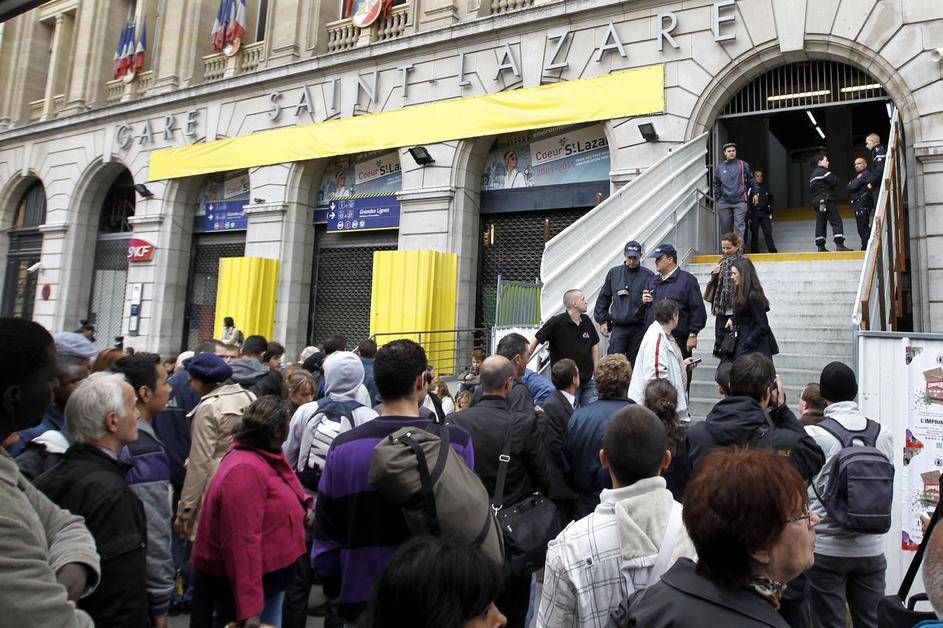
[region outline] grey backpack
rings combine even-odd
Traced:
[[[430,423],[423,428],[403,427],[384,438],[374,447],[367,479],[382,496],[400,505],[408,527],[413,534],[443,535],[480,548],[499,565],[504,564],[504,543],[487,492],[481,481],[450,444],[448,425]]]
[[[852,532],[874,534],[884,534],[891,528],[891,515],[893,498],[894,466],[886,456],[875,447],[881,426],[868,418],[865,430],[851,432],[829,417],[816,425],[836,438],[843,447],[829,463],[829,476],[822,495],[813,481],[813,490],[829,515],[843,528]],[[854,440],[861,441],[861,445],[854,445]]]

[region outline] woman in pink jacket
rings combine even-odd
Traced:
[[[256,627],[263,623],[281,627],[281,612],[284,595],[293,578],[296,560],[305,552],[304,527],[313,520],[312,500],[304,491],[281,452],[281,446],[287,435],[289,418],[280,400],[263,396],[246,409],[240,430],[236,434],[231,448],[221,462],[209,485],[201,513],[191,560],[197,576],[194,597],[213,600],[206,608],[194,608],[190,626],[212,626],[214,609],[218,626],[234,620],[247,627]]]

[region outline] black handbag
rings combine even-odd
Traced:
[[[737,329],[735,328],[723,337],[717,349],[717,357],[731,357],[735,354],[737,345]]]
[[[769,346],[772,355],[774,356],[779,354],[780,350],[778,343],[774,335],[770,329],[770,331],[768,336]]]
[[[910,598],[909,602],[905,607],[905,601],[922,562],[926,547],[943,509],[943,505],[938,504],[934,512],[926,532],[903,580],[897,594],[883,597],[880,601],[878,607],[878,628],[911,628],[922,621],[938,619],[934,611],[918,611],[914,610],[917,601],[926,601],[928,597],[924,594],[917,594]]]
[[[562,528],[559,513],[555,504],[544,496],[539,491],[508,507],[503,506],[504,491],[510,458],[511,434],[512,419],[508,419],[502,453],[499,457],[499,462],[494,497],[492,505],[505,542],[505,554],[509,571],[516,576],[522,576],[539,570],[544,564],[548,543],[558,535]]]

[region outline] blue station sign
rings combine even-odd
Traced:
[[[328,232],[344,232],[389,229],[399,228],[400,205],[395,195],[378,195],[369,197],[347,198],[339,198],[329,201],[327,208],[323,210]]]

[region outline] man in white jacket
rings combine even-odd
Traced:
[[[679,306],[673,299],[665,299],[655,304],[655,319],[644,335],[638,354],[628,394],[629,398],[640,404],[644,404],[644,393],[647,383],[654,379],[668,379],[675,387],[678,393],[677,413],[682,421],[689,421],[688,404],[686,396],[688,367],[694,364],[694,358],[683,358],[681,350],[671,333],[677,327],[679,320]]]
[[[655,414],[642,406],[630,405],[617,412],[606,427],[599,457],[603,466],[609,470],[613,488],[603,490],[600,496],[601,502],[593,513],[569,525],[548,546],[542,592],[536,626],[543,628],[610,625],[610,615],[621,625],[628,596],[653,584],[679,557],[697,558],[681,520],[681,505],[675,502],[660,473],[671,461],[665,425]]]
[[[846,601],[856,628],[877,627],[877,606],[884,594],[886,562],[884,554],[884,535],[852,532],[843,528],[828,513],[816,495],[816,491],[809,487],[810,509],[822,518],[816,529],[815,563],[807,573],[811,589],[811,600],[813,613],[822,628],[844,628],[846,624]],[[846,430],[853,432],[864,432],[868,425],[868,419],[862,414],[855,400],[858,388],[854,372],[847,365],[833,361],[823,369],[820,378],[820,391],[827,404],[824,413],[825,419],[833,419]],[[832,460],[843,447],[838,439],[818,424],[805,427],[808,434],[813,437],[825,456],[825,464],[813,481],[819,495],[823,495],[828,482]],[[881,426],[874,446],[889,459],[893,461],[893,446],[892,433],[885,426]]]

